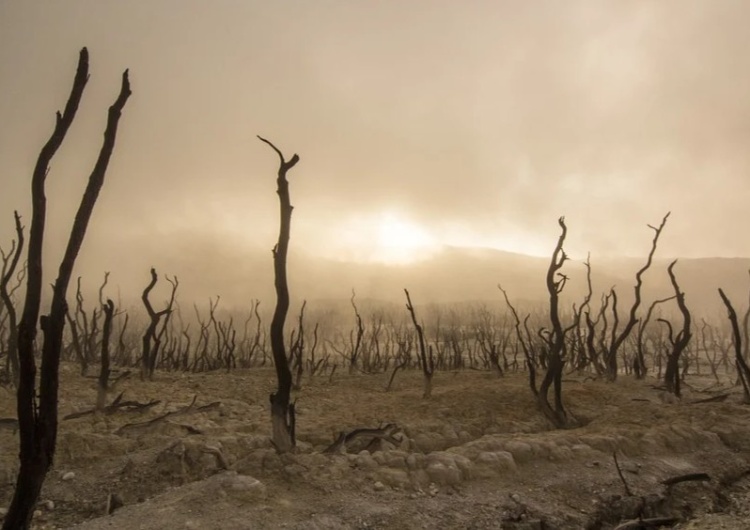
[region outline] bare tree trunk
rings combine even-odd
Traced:
[[[434,373],[434,360],[432,348],[430,345],[428,357],[422,326],[418,323],[408,290],[404,289],[407,300],[407,309],[409,312],[417,333],[420,357],[424,378],[424,385],[423,398],[428,400],[431,396],[432,388],[432,381]]]
[[[546,283],[550,298],[550,317],[552,329],[550,335],[546,340],[548,349],[547,354],[547,370],[541,384],[537,398],[541,410],[545,415],[558,429],[567,426],[567,414],[562,403],[562,374],[565,363],[564,357],[565,349],[565,334],[559,316],[559,295],[562,291],[567,280],[566,276],[558,272],[568,258],[563,249],[567,229],[563,216],[558,221],[561,228],[561,233],[551,259],[547,274]],[[550,405],[548,395],[549,388],[554,384],[554,410]]]
[[[744,397],[744,402],[750,405],[750,369],[743,355],[742,342],[739,324],[736,313],[730,301],[721,288],[718,292],[728,311],[728,316],[732,327],[733,335],[733,342],[735,350],[736,363],[739,377],[743,387]]]
[[[290,403],[290,397],[292,385],[292,376],[285,350],[284,337],[284,327],[290,301],[286,269],[292,211],[287,174],[299,161],[299,157],[296,153],[287,162],[280,150],[270,141],[258,136],[260,140],[270,146],[278,154],[280,161],[277,179],[277,192],[280,203],[280,225],[278,241],[273,250],[275,283],[277,301],[271,324],[271,345],[277,377],[278,387],[276,392],[270,395],[272,423],[272,438],[277,450],[282,453],[291,451],[295,445],[295,413],[294,404]]]
[[[110,363],[109,346],[112,328],[112,322],[114,314],[114,302],[109,298],[102,307],[105,317],[103,328],[103,332],[101,350],[101,364],[100,373],[98,381],[98,391],[96,409],[101,411],[104,407],[106,402],[106,395],[109,387]]]
[[[679,398],[681,396],[680,385],[679,362],[681,356],[683,352],[687,347],[692,337],[691,326],[691,315],[685,303],[685,297],[684,293],[680,291],[673,269],[678,260],[674,260],[668,267],[668,273],[674,290],[677,303],[683,318],[683,327],[672,341],[672,331],[670,325],[670,340],[672,349],[668,356],[665,374],[665,383],[667,390]]]
[[[13,498],[3,524],[3,530],[14,530],[28,527],[47,472],[52,464],[56,446],[59,373],[59,364],[66,309],[66,296],[73,268],[101,187],[115,143],[117,128],[122,110],[131,93],[127,70],[123,73],[120,94],[109,110],[103,144],[79,206],[65,253],[60,265],[58,277],[54,284],[50,314],[42,317],[40,322],[44,337],[38,403],[36,397],[36,365],[34,357],[34,344],[39,316],[43,281],[42,270],[42,251],[46,212],[45,182],[51,160],[64,139],[77,111],[88,77],[88,52],[84,47],[80,53],[78,66],[72,90],[63,113],[58,113],[54,132],[40,153],[32,178],[32,219],[29,238],[27,287],[24,309],[19,328],[19,350],[20,378],[17,396],[17,406],[20,434],[20,469]]]
[[[149,299],[149,294],[156,284],[158,279],[157,273],[155,269],[151,268],[150,272],[151,276],[150,282],[144,290],[141,297],[148,314],[150,321],[149,325],[142,338],[141,380],[144,380],[153,378],[160,346],[160,336],[156,332],[159,322],[163,316],[168,317],[172,310],[174,304],[176,293],[179,283],[176,277],[172,280],[168,277],[166,279],[171,284],[172,288],[170,300],[166,308],[157,312],[153,309]]]

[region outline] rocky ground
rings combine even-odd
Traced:
[[[637,381],[623,376],[615,385],[571,375],[564,383],[565,404],[583,427],[554,431],[537,411],[524,375],[497,376],[475,371],[435,374],[433,397],[423,401],[420,373],[399,373],[390,392],[384,390],[389,374],[325,376],[304,381],[297,397],[298,452],[278,456],[269,441],[268,396],[275,386],[273,370],[261,368],[243,372],[200,374],[158,374],[153,382],[141,382],[135,377],[124,379],[110,399],[122,392],[121,402],[158,403],[132,412],[123,407],[110,414],[87,414],[61,422],[56,463],[45,485],[34,522],[36,528],[124,529],[357,528],[496,528],[523,529],[646,528],[627,521],[661,519],[670,528],[696,529],[747,528],[750,513],[750,407],[742,406],[739,390],[690,376],[683,400],[668,399],[653,380]],[[95,379],[83,379],[73,365],[63,367],[61,416],[89,410],[95,401]],[[0,507],[8,506],[17,469],[17,436],[10,422],[0,422]],[[371,446],[369,436],[356,439],[343,451],[324,453],[341,431],[388,426],[389,438]],[[0,389],[0,418],[14,417],[14,396],[8,389]],[[708,475],[670,485],[663,481],[697,472]],[[695,403],[722,393],[730,393],[723,402]],[[108,505],[124,504],[108,516]]]

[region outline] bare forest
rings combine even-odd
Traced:
[[[264,178],[275,181],[275,244],[266,258],[273,269],[273,296],[228,304],[220,296],[197,300],[181,295],[186,282],[168,270],[144,269],[141,288],[124,296],[111,271],[97,277],[77,276],[76,266],[101,189],[109,185],[108,169],[118,163],[118,131],[146,126],[128,119],[128,103],[140,88],[124,70],[105,116],[104,135],[89,142],[97,151],[58,264],[46,268],[46,211],[58,198],[44,187],[56,178],[54,160],[76,118],[89,78],[89,51],[82,48],[69,92],[27,177],[31,209],[0,213],[15,235],[0,245],[0,520],[5,528],[490,528],[529,529],[742,528],[750,514],[750,275],[743,290],[709,284],[714,304],[708,311],[685,293],[682,260],[667,260],[659,251],[670,235],[671,213],[641,221],[642,257],[631,260],[628,281],[601,289],[595,259],[573,261],[565,249],[569,236],[583,228],[551,212],[547,227],[555,239],[536,282],[545,299],[530,301],[525,289],[501,271],[485,288],[492,302],[439,303],[409,285],[387,285],[388,297],[363,296],[355,289],[343,300],[303,300],[291,288],[305,263],[287,267],[297,225],[293,206],[306,200],[294,187],[305,175],[305,153],[296,154],[283,138],[250,137],[278,169]]]

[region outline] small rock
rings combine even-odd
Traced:
[[[382,482],[378,481],[376,481],[373,485],[374,490],[377,491],[381,491],[385,490],[385,486]]]
[[[33,513],[33,517],[36,518],[41,517],[42,515],[42,511],[40,510],[35,510]]]
[[[511,500],[512,500],[515,502],[520,504],[521,500],[520,496],[519,495],[514,493],[510,495]]]
[[[55,506],[55,505],[54,501],[50,500],[47,500],[42,503],[47,510],[50,511],[54,510]]]
[[[62,475],[62,480],[65,481],[69,481],[75,478],[75,473],[71,471],[67,472]]]
[[[0,517],[5,517],[5,514],[6,516],[8,510],[5,508],[0,508]]]

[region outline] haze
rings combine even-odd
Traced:
[[[645,224],[657,224],[667,211],[673,211],[658,252],[663,256],[750,256],[748,193],[750,173],[750,41],[750,4],[743,1],[533,1],[529,2],[408,0],[362,1],[59,1],[5,2],[0,5],[0,245],[7,246],[12,234],[12,209],[30,218],[30,181],[33,165],[69,92],[80,47],[87,46],[91,54],[91,77],[75,124],[54,162],[48,179],[50,252],[59,252],[100,144],[107,110],[117,95],[121,71],[130,68],[133,93],[122,118],[116,149],[81,257],[79,273],[146,279],[149,266],[167,266],[176,274],[180,260],[206,276],[232,268],[254,275],[248,256],[261,252],[267,269],[277,230],[278,206],[275,190],[276,156],[254,136],[267,136],[289,156],[296,152],[302,160],[290,175],[293,205],[292,247],[299,267],[307,256],[342,261],[406,264],[438,254],[444,246],[485,247],[547,257],[557,237],[557,217],[565,214],[569,228],[568,251],[575,259],[645,255],[652,235]]]

